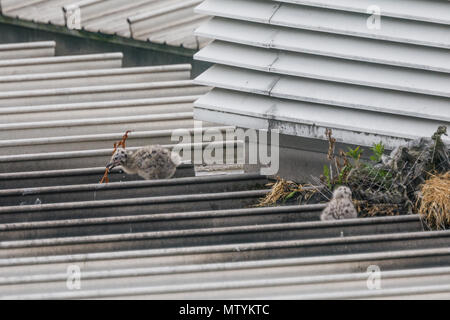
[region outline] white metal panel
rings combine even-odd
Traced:
[[[314,8],[301,8],[294,6],[281,6],[280,8],[271,20],[271,23],[281,25],[304,28],[314,30],[326,31],[384,40],[439,47],[450,48],[450,36],[447,26],[410,21],[399,20],[391,18],[383,18],[380,29],[367,29],[367,16],[363,15],[343,13],[338,13],[335,11],[325,11]]]
[[[332,0],[274,0],[281,2],[312,6],[360,13],[366,13],[371,6],[377,6],[380,10],[381,15],[390,17],[415,20],[435,23],[450,24],[450,3],[446,0],[413,0],[413,4],[411,0],[338,0],[340,1]]]
[[[203,120],[216,118],[226,125],[238,125],[246,128],[263,129],[278,129],[281,133],[285,134],[326,140],[325,128],[333,128],[333,135],[341,142],[348,142],[371,147],[374,141],[382,141],[390,149],[404,143],[406,139],[412,139],[424,136],[431,136],[442,122],[434,120],[425,121],[421,118],[416,118],[405,115],[394,115],[376,112],[343,108],[337,108],[331,105],[323,105],[314,103],[302,102],[256,95],[249,93],[244,93],[216,89],[202,97],[195,104],[195,113],[200,115]],[[212,117],[206,118],[210,110]],[[238,118],[239,123],[233,123]]]
[[[257,48],[229,43],[216,41],[196,54],[197,59],[214,63],[285,75],[300,77],[381,88],[446,97],[450,97],[450,75],[441,73],[429,72],[351,61],[306,54],[287,52],[275,50],[261,50]]]
[[[215,17],[196,29],[196,34],[209,38],[252,46],[313,54],[318,55],[397,66],[450,73],[450,53],[448,49],[433,48],[371,39],[359,38],[335,34],[283,27]]]
[[[225,17],[239,20],[250,21],[269,24],[271,19],[280,7],[280,4],[265,0],[261,1],[255,0],[232,0],[228,1],[214,0],[206,0],[196,8],[196,12],[203,14],[212,16]]]
[[[449,75],[450,67],[450,26],[433,19],[433,12],[448,7],[448,3],[433,0],[426,12],[427,0],[408,1],[408,8],[400,10],[405,1],[392,1],[382,7],[389,14],[381,17],[381,29],[368,29],[367,24],[368,14],[362,11],[364,3],[351,0],[336,1],[320,0],[268,0],[264,1],[248,0],[206,0],[197,8],[199,13],[212,15],[213,19],[199,28],[196,34],[216,39],[194,57],[217,64],[197,78],[196,82],[218,88],[196,102],[195,117],[204,120],[218,118],[224,123],[253,128],[278,128],[286,134],[322,139],[325,128],[332,128],[343,143],[370,145],[381,140],[387,145],[396,146],[401,142],[421,135],[428,136],[440,125],[450,125]],[[449,12],[442,12],[438,19],[445,19]],[[314,131],[320,123],[319,134]]]
[[[294,100],[325,104],[342,107],[394,114],[401,114],[419,118],[441,120],[446,122],[450,120],[449,100],[445,98],[407,93],[395,91],[343,84],[332,82],[285,76],[272,73],[266,73],[224,66],[214,66],[201,75],[196,79],[198,83],[215,87]]]
[[[413,44],[423,45],[446,48],[450,48],[450,34],[446,25],[433,24],[414,21],[407,21],[384,17],[381,29],[369,29],[367,25],[368,15],[326,9],[314,7],[289,4],[276,4],[272,1],[242,0],[225,1],[221,0],[207,0],[197,8],[197,12],[216,16],[270,24],[294,28],[333,33]]]

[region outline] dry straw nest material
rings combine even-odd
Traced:
[[[310,184],[304,185],[299,184],[292,181],[283,179],[279,177],[277,177],[276,181],[270,183],[266,185],[266,186],[271,188],[270,192],[256,204],[256,207],[265,207],[282,205],[289,201],[292,205],[293,202],[297,203],[306,204],[310,201],[316,203],[319,197],[321,199],[321,192],[318,188],[311,185]]]
[[[292,181],[288,181],[284,179],[278,177],[276,181],[271,183],[267,184],[268,187],[271,187],[271,191],[267,194],[265,198],[261,199],[259,203],[255,206],[262,207],[273,206],[278,204],[282,201],[287,200],[291,195],[291,197],[297,193],[302,191],[303,187],[300,185]]]
[[[420,214],[424,219],[430,228],[439,230],[448,228],[450,225],[450,171],[446,172],[446,173],[438,175],[433,175],[421,186],[421,194],[417,202]]]
[[[400,215],[402,207],[398,204],[386,203],[371,203],[370,201],[362,200],[354,200],[353,202],[356,208],[359,213],[360,217],[367,217],[390,216],[396,216]]]

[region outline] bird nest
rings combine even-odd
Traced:
[[[450,171],[447,172],[439,175],[433,175],[422,185],[420,195],[418,198],[417,205],[419,214],[423,217],[430,229],[436,229],[441,230],[450,227]]]
[[[117,149],[121,147],[121,148],[126,149],[126,141],[128,138],[131,132],[130,130],[126,132],[122,138],[121,141],[114,143],[114,149],[112,155],[113,155],[116,153]],[[110,169],[106,167],[105,172],[100,182],[99,181],[100,184],[109,183],[109,179]]]
[[[327,156],[328,164],[324,166],[323,174],[319,177],[311,177],[315,185],[304,185],[278,178],[276,182],[269,185],[272,189],[265,198],[261,199],[258,206],[270,206],[288,204],[300,204],[325,203],[331,200],[333,192],[336,188],[342,185],[348,186],[352,191],[354,204],[360,217],[391,216],[406,214],[415,214],[419,213],[424,217],[431,229],[442,229],[450,227],[450,181],[450,156],[448,147],[440,137],[447,134],[447,127],[441,126],[431,138],[422,138],[411,141],[397,148],[388,155],[385,154],[384,146],[380,143],[373,146],[370,160],[362,160],[363,150],[359,147],[353,149],[349,148],[348,153],[341,150],[336,154],[335,149],[336,140],[332,136],[331,130],[327,130],[326,135],[329,142],[329,148]]]

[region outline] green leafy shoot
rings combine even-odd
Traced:
[[[323,175],[326,179],[327,186],[331,189],[332,189],[332,184],[330,170],[328,166],[326,165],[324,165],[323,171]]]
[[[353,149],[349,147],[348,149],[349,151],[345,154],[350,157],[356,161],[359,161],[364,151],[364,150],[361,149],[360,146],[359,146],[354,149]]]
[[[385,150],[385,146],[384,146],[381,141],[380,143],[374,145],[371,149],[373,153],[373,155],[369,158],[373,161],[377,163],[380,162],[381,162],[383,154],[384,154]]]
[[[293,191],[288,195],[286,196],[283,202],[285,203],[287,201],[293,198],[298,192],[296,189],[295,191]]]

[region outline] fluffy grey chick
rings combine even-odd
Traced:
[[[322,221],[332,220],[351,219],[355,219],[358,215],[352,201],[352,193],[349,187],[341,186],[334,191],[332,199],[322,213],[321,218]]]
[[[141,177],[147,180],[162,179],[169,179],[173,177],[176,171],[177,167],[181,164],[181,160],[178,154],[171,151],[160,146],[147,146],[134,151],[128,151],[122,148],[117,149],[106,167],[110,170],[120,165],[127,174],[137,174]]]

